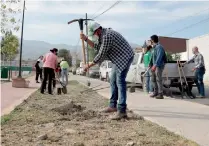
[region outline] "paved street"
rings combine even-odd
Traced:
[[[136,91],[135,93],[128,93],[128,97],[127,101],[129,109],[140,115],[145,117],[145,119],[149,120],[167,128],[169,130],[183,136],[196,142],[203,146],[209,146],[209,106],[208,106],[194,102],[179,99],[171,98],[166,97],[164,100],[158,100],[150,98],[148,95],[140,91]],[[75,79],[82,83],[86,84],[87,80],[90,80],[91,84],[91,88],[95,86],[100,85],[98,88],[106,87],[110,85],[105,82],[95,79],[87,79],[86,77],[80,76],[70,75],[70,79],[75,80]],[[107,89],[98,90],[98,93],[107,98],[111,97],[110,96],[110,92],[108,87]],[[209,99],[203,99],[208,102]],[[195,100],[201,100],[200,98]]]

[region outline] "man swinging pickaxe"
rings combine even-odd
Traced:
[[[84,19],[80,18],[82,19],[75,19],[71,21],[68,22],[68,24],[70,24],[74,22],[78,21],[80,29],[80,34],[83,34],[83,21],[89,21],[87,20],[95,21],[92,19]],[[84,40],[82,40],[82,44],[83,54],[83,59],[85,66],[86,64],[86,60],[85,51]]]

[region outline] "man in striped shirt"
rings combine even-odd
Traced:
[[[195,79],[196,77],[195,82],[196,84],[200,95],[196,97],[203,98],[205,97],[205,90],[204,86],[203,79],[205,72],[205,67],[204,58],[202,54],[200,53],[199,52],[198,47],[194,46],[196,47],[193,47],[192,51],[194,55],[190,60],[185,63],[185,64],[193,62],[195,63],[195,68],[194,66],[193,71],[195,71]]]
[[[98,43],[94,43],[90,40],[84,35],[81,35],[81,39],[85,40],[91,47],[97,49],[98,53],[91,64],[86,66],[84,70],[88,70],[88,69],[96,64],[101,62],[105,60],[110,60],[113,64],[110,81],[111,89],[111,95],[109,107],[104,110],[104,112],[111,113],[109,112],[114,112],[119,111],[110,119],[114,120],[118,120],[127,117],[126,110],[126,100],[127,96],[126,89],[126,81],[125,81],[128,71],[133,59],[134,54],[133,50],[129,44],[123,36],[119,33],[111,29],[102,28],[98,23],[94,23],[92,26],[93,30],[93,34],[96,39]],[[118,107],[117,105],[117,101],[119,98]]]

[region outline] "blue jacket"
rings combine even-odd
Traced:
[[[163,46],[158,43],[154,48],[154,51],[152,57],[152,61],[153,65],[155,65],[157,67],[164,67],[165,63],[165,57],[164,59],[165,55],[165,52]]]

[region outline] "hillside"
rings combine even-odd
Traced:
[[[64,44],[51,44],[43,41],[31,40],[24,40],[23,43],[23,59],[33,59],[31,60],[36,59],[40,56],[43,55],[49,51],[50,49],[54,48],[54,47],[59,49],[63,49],[63,48],[71,51],[72,52],[80,52],[79,54],[80,58],[82,56],[81,51],[81,46],[75,46]],[[138,47],[139,45],[131,43],[129,44],[134,48]]]

